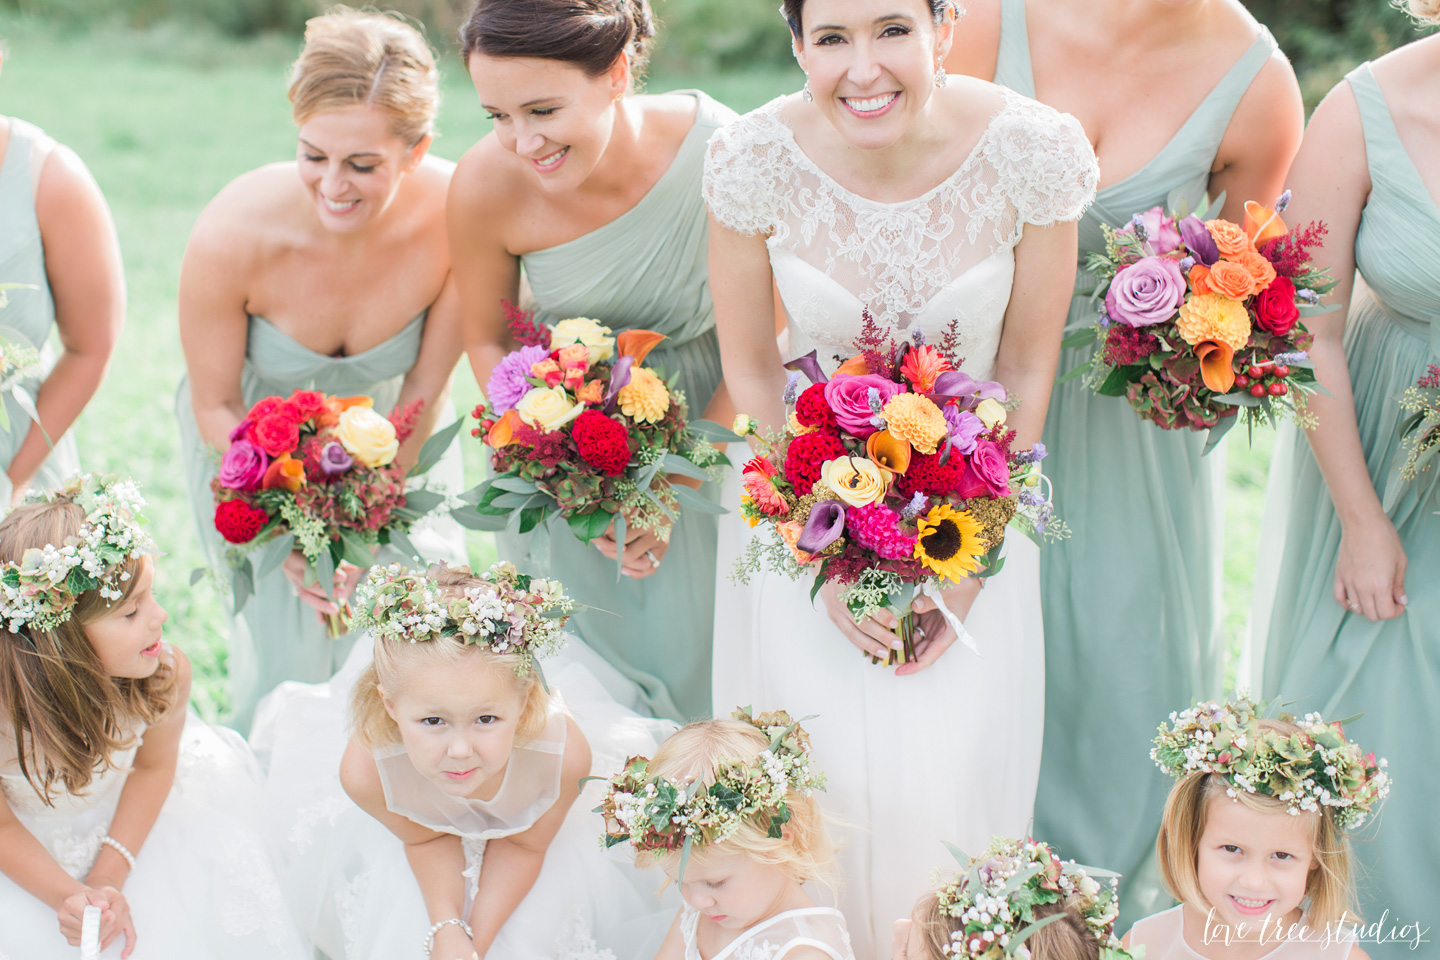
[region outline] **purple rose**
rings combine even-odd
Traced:
[[[1009,485],[1009,469],[1005,456],[998,445],[990,440],[982,439],[977,441],[973,453],[969,456],[966,469],[957,492],[960,497],[965,499],[984,496],[996,498],[1009,496],[1011,492]]]
[[[1180,222],[1179,231],[1191,256],[1200,263],[1206,266],[1212,266],[1219,258],[1218,247],[1204,222],[1192,214]]]
[[[1163,255],[1177,248],[1181,244],[1182,236],[1173,218],[1167,216],[1161,206],[1156,206],[1137,217],[1143,229],[1150,251],[1155,255]],[[1116,232],[1122,234],[1134,232],[1134,219],[1131,223]]]
[[[549,351],[544,347],[533,345],[524,347],[504,357],[494,369],[485,386],[485,394],[491,405],[494,414],[498,416],[513,408],[533,386],[527,382],[532,365],[549,357]]]
[[[868,393],[872,389],[877,391],[881,406],[893,396],[906,391],[903,385],[874,374],[858,375],[837,375],[824,385],[825,399],[834,412],[840,428],[859,438],[864,438],[876,432],[877,428],[872,421],[873,414]]]
[[[947,404],[940,409],[949,427],[949,442],[959,454],[968,455],[975,449],[977,437],[985,430],[983,421],[973,412],[962,410],[957,405]]]
[[[354,460],[339,442],[331,441],[323,447],[320,458],[320,466],[324,473],[331,476],[345,472],[353,466]]]
[[[1105,309],[1111,320],[1137,328],[1164,322],[1172,319],[1183,301],[1187,288],[1185,279],[1175,261],[1159,257],[1146,257],[1120,270],[1112,280],[1105,298]]]
[[[222,458],[219,473],[219,478],[222,485],[230,489],[245,492],[255,490],[260,486],[270,462],[265,453],[257,446],[244,439],[238,439],[233,442]]]

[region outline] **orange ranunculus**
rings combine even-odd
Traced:
[[[292,459],[287,453],[271,461],[262,480],[262,489],[269,490],[283,487],[291,493],[297,492],[305,483],[304,461]]]
[[[667,337],[666,336],[649,330],[627,329],[620,332],[616,338],[617,355],[632,357],[635,365],[641,365],[652,349]]]
[[[1242,301],[1257,292],[1256,279],[1244,264],[1236,260],[1220,259],[1211,267],[1205,281],[1212,292],[1233,300]]]
[[[1235,262],[1243,266],[1251,275],[1255,283],[1255,292],[1259,293],[1268,288],[1277,276],[1275,269],[1268,259],[1257,252],[1248,252],[1235,257]]]
[[[338,424],[340,415],[347,409],[356,406],[373,407],[373,399],[368,396],[358,395],[346,397],[330,396],[325,398],[323,410],[316,417],[317,427],[322,429],[333,427]]]
[[[909,467],[912,451],[910,443],[886,430],[881,430],[872,434],[866,441],[867,456],[878,465],[891,473],[904,474]]]
[[[870,373],[864,354],[858,354],[843,362],[835,372],[834,376],[847,375],[864,375]]]
[[[1256,246],[1288,233],[1288,229],[1276,211],[1262,206],[1254,201],[1247,201],[1244,205],[1244,232]]]
[[[1223,256],[1235,256],[1248,250],[1255,250],[1254,245],[1246,231],[1231,221],[1216,219],[1205,222],[1206,226],[1216,244],[1219,253]]]
[[[575,391],[575,397],[577,402],[589,405],[599,405],[604,401],[605,393],[605,386],[600,379],[592,379]]]
[[[504,413],[492,426],[485,439],[485,443],[495,449],[501,449],[512,442],[514,429],[521,422],[518,412],[512,408]]]
[[[1200,362],[1202,380],[1209,389],[1221,394],[1228,393],[1234,384],[1235,378],[1233,363],[1235,351],[1230,345],[1218,340],[1206,340],[1194,346],[1194,351]]]

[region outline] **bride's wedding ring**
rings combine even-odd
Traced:
[[[1352,602],[1348,604],[1349,609],[1355,612],[1359,612],[1361,609],[1361,604],[1357,602]]]
[[[658,568],[660,565],[660,560],[653,555],[653,550],[647,550],[645,556],[650,562],[652,569]]]

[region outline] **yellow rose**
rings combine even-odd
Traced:
[[[367,467],[381,467],[390,464],[396,455],[399,446],[394,426],[390,421],[367,406],[352,406],[340,413],[334,432],[335,437],[348,453]]]
[[[592,319],[581,317],[562,320],[551,327],[552,337],[550,347],[552,351],[564,346],[580,343],[590,348],[590,359],[592,363],[608,360],[614,357],[615,342],[611,329]]]
[[[987,430],[992,429],[997,425],[1002,425],[1006,422],[1007,412],[1001,403],[992,398],[986,398],[979,403],[973,412],[980,418]]]
[[[515,409],[522,421],[529,425],[548,431],[554,431],[568,422],[584,410],[584,406],[573,402],[562,387],[557,386],[549,388],[532,388],[516,405]]]
[[[845,457],[827,461],[822,465],[820,479],[839,499],[852,506],[861,506],[874,503],[883,498],[889,486],[887,472],[870,460],[858,457]]]

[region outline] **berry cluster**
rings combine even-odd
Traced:
[[[1251,363],[1244,372],[1235,376],[1235,387],[1248,390],[1254,397],[1273,396],[1284,396],[1289,391],[1284,379],[1290,376],[1291,369],[1288,365],[1271,361],[1264,361],[1259,363]]]

